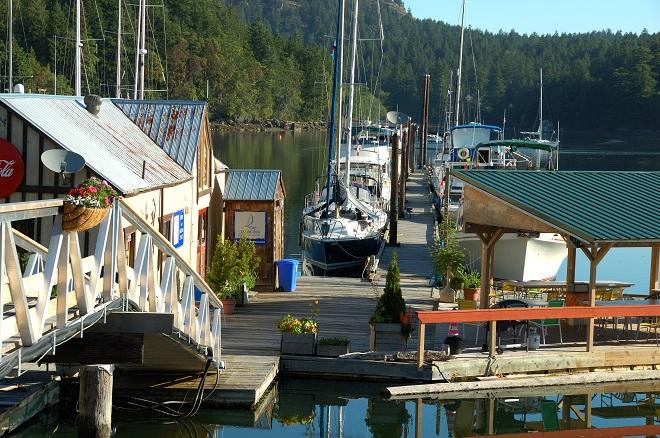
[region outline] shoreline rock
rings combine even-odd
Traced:
[[[275,131],[299,131],[322,130],[326,128],[326,123],[322,121],[296,121],[296,122],[273,119],[258,120],[243,122],[231,119],[212,122],[211,126],[213,130],[222,131],[243,131],[252,132]]]

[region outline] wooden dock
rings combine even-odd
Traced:
[[[404,218],[399,218],[397,238],[399,246],[386,246],[380,258],[379,265],[379,270],[383,278],[392,256],[396,252],[402,279],[406,278],[429,279],[433,274],[433,270],[429,251],[433,242],[434,234],[434,214],[429,196],[428,177],[420,173],[411,174],[407,183],[406,200],[406,207],[413,209],[410,214],[406,213]]]

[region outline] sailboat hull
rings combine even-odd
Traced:
[[[323,238],[302,234],[302,245],[304,261],[307,267],[312,270],[312,275],[345,276],[359,275],[364,268],[369,257],[378,254],[382,241],[382,236],[375,236],[367,238],[351,238],[335,239]]]

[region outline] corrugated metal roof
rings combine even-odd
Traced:
[[[205,115],[205,102],[193,101],[156,101],[113,99],[114,103],[173,159],[189,172],[192,173],[198,144]]]
[[[133,193],[190,179],[191,175],[174,161],[146,135],[108,99],[104,99],[99,113],[95,116],[86,110],[82,97],[15,94],[0,94],[0,101],[24,118],[61,147],[79,154],[85,158],[87,166],[108,181],[124,194]],[[145,179],[142,178],[142,167],[146,160]]]
[[[224,198],[226,200],[275,200],[277,185],[280,180],[280,170],[242,170],[230,169],[228,172]]]
[[[660,172],[578,171],[541,172],[537,171],[467,170],[452,172],[455,176],[473,186],[497,197],[584,241],[593,242],[660,241]]]

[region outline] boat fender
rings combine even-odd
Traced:
[[[458,157],[462,160],[466,160],[469,158],[470,154],[469,150],[466,148],[460,148],[458,152]]]

